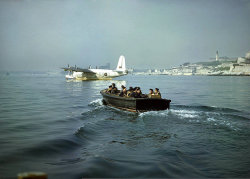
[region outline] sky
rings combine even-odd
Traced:
[[[124,55],[126,59],[126,65],[131,68],[170,68],[188,62],[206,61],[215,56],[217,49],[220,56],[237,57],[244,56],[250,49],[250,0],[144,0],[0,0],[0,70],[50,70],[59,69],[69,64],[84,68],[90,66],[103,65],[110,61],[111,67],[115,68],[120,55]]]

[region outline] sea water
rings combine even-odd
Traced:
[[[174,178],[229,177],[235,178],[250,177],[250,77],[222,76],[144,76],[128,75],[109,81],[67,81],[61,73],[12,72],[8,74],[2,73],[0,77],[0,178],[16,178],[17,173],[32,171],[46,172],[50,178],[115,177],[151,178],[168,177]],[[139,113],[141,114],[126,112],[102,105],[100,91],[112,83],[116,83],[118,87],[122,85],[128,86],[140,86],[143,92],[147,93],[149,88],[159,88],[163,97],[172,100],[170,110]]]

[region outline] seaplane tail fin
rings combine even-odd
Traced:
[[[116,71],[126,71],[125,57],[122,55],[119,57],[119,60],[117,66]]]

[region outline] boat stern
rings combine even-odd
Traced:
[[[141,99],[136,100],[136,110],[139,111],[152,111],[165,110],[170,108],[170,104],[171,100],[163,99],[154,99],[148,98],[147,100],[143,99],[145,100],[139,100]]]

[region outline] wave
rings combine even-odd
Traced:
[[[87,124],[83,126],[78,129],[74,134],[75,136],[81,139],[88,140],[92,139],[91,138],[91,136],[95,135],[97,133],[96,131],[92,129],[93,125],[91,128],[89,124]],[[85,126],[88,125],[88,128]]]
[[[43,158],[45,156],[54,156],[63,154],[66,152],[70,152],[78,148],[82,145],[82,141],[76,141],[79,139],[75,138],[75,140],[73,139],[57,139],[46,141],[43,142],[37,145],[30,145],[29,147],[21,149],[20,148],[17,150],[8,154],[1,158],[1,163],[6,163],[22,161],[27,159],[23,156],[26,156],[39,158]],[[20,156],[18,157],[12,157],[14,156]]]
[[[85,159],[79,157],[77,158],[63,159],[62,159],[58,162],[51,162],[45,163],[51,165],[57,165],[55,166],[61,165],[65,165],[74,164],[84,161]]]
[[[171,121],[174,120],[176,121],[181,120],[184,122],[192,123],[196,123],[210,125],[217,127],[227,128],[231,130],[240,130],[244,128],[244,124],[249,124],[249,115],[243,112],[237,110],[226,108],[221,108],[206,106],[192,106],[178,105],[174,105],[171,109],[163,111],[153,111],[141,113],[138,118],[146,119],[144,120],[155,118],[160,118]],[[242,121],[238,122],[240,121],[238,120],[244,120]]]
[[[199,117],[199,113],[198,111],[190,110],[186,110],[182,109],[184,110],[179,110],[171,109],[170,112],[175,114],[181,117],[182,118],[197,118]]]
[[[224,108],[213,106],[207,106],[203,105],[199,106],[181,105],[173,105],[170,107],[174,108],[183,109],[181,108],[186,109],[193,109],[205,111],[209,111],[212,112],[210,111],[226,112],[242,112],[242,111],[234,109],[228,108]]]
[[[103,105],[102,99],[96,99],[92,101],[87,105],[93,108],[87,109],[85,109],[84,112],[81,113],[82,117],[81,115],[81,118],[92,118],[101,113],[106,112],[104,109],[105,109],[105,105]]]
[[[47,155],[55,155],[59,153],[63,153],[66,151],[71,151],[71,150],[80,146],[82,145],[78,142],[74,140],[66,139],[55,139],[53,140],[46,141],[38,145],[37,145],[25,150],[25,153],[27,153],[30,155],[38,156]]]
[[[169,110],[165,110],[163,111],[151,111],[140,113],[139,116],[140,117],[142,118],[148,116],[168,116]]]
[[[234,109],[228,108],[224,108],[212,106],[195,106],[177,105],[173,105],[170,111],[178,113],[182,116],[184,117],[188,117],[193,118],[198,117],[197,114],[209,115],[212,114],[217,116],[221,116],[221,117],[234,119],[241,120],[250,120],[249,115],[250,117],[250,114],[246,112]]]
[[[103,101],[101,97],[100,99],[98,99],[94,100],[89,103],[89,106],[96,106],[94,107],[99,106],[103,106]]]

